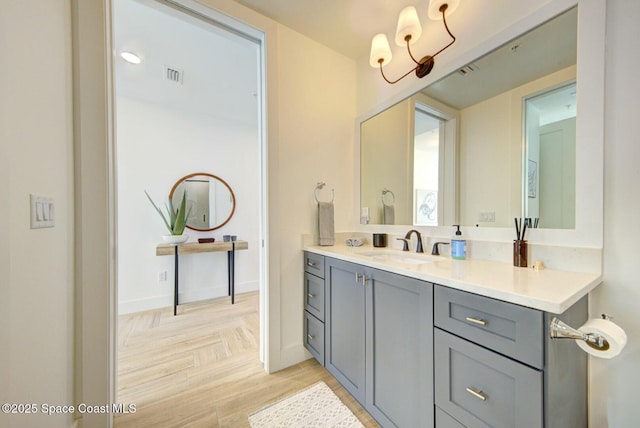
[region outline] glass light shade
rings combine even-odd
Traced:
[[[405,36],[411,35],[410,45],[414,43],[420,38],[422,30],[415,7],[409,6],[402,10],[398,19],[395,41],[398,46],[406,46]]]
[[[446,4],[448,5],[447,9],[445,13],[448,18],[457,8],[461,0],[430,0],[428,8],[428,17],[433,20],[442,20],[442,14],[439,10],[442,4]]]
[[[375,36],[372,40],[370,58],[370,65],[375,68],[379,68],[379,59],[383,58],[383,66],[387,65],[391,60],[392,56],[389,44],[386,36],[383,32]]]

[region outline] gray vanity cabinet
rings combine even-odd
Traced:
[[[589,299],[585,296],[559,316],[526,307],[341,260],[305,252],[305,347],[383,427],[436,427],[440,428],[501,427],[582,428],[587,425],[587,355],[571,340],[550,340],[548,328],[550,320],[554,315],[570,325],[582,325],[587,319]]]
[[[572,341],[549,340],[548,325],[553,314],[437,285],[434,292],[434,346],[436,426],[457,427],[514,427],[579,428],[587,426],[586,355]],[[586,296],[558,317],[569,324],[580,325],[587,319],[587,300]]]
[[[415,427],[433,427],[433,287],[430,283],[326,257],[325,263],[326,299],[325,307],[326,339],[326,367],[382,426]]]

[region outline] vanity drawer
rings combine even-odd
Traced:
[[[438,285],[435,289],[434,302],[434,323],[438,327],[500,353],[523,362],[539,369],[543,368],[544,358],[543,335],[544,337],[543,313],[537,310],[465,292]]]
[[[324,360],[325,336],[324,323],[319,320],[312,315],[305,311],[304,314],[304,332],[305,336],[304,339],[305,347],[323,367],[325,365]]]
[[[305,309],[321,321],[324,321],[325,287],[324,279],[319,278],[315,276],[305,272],[304,277],[304,289]]]
[[[526,420],[526,427],[543,427],[543,373],[441,330],[435,328],[435,404],[464,426],[483,427],[512,427],[523,426]]]
[[[308,252],[304,252],[304,267],[305,271],[324,279],[324,256]]]

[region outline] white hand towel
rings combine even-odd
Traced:
[[[387,225],[390,225],[395,224],[395,210],[394,205],[389,205],[383,204],[383,223]]]
[[[334,228],[334,206],[332,202],[318,202],[318,224],[319,246],[327,246],[334,245],[335,241]]]

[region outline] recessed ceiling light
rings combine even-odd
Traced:
[[[133,64],[140,64],[141,60],[139,56],[131,52],[128,52],[124,51],[126,52],[121,52],[120,56],[126,61]]]

